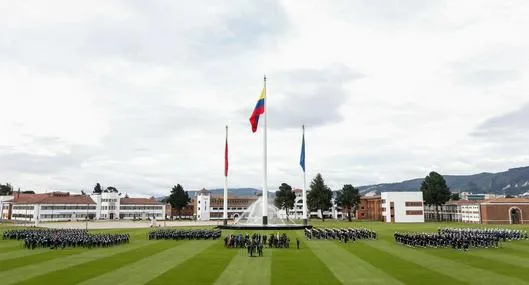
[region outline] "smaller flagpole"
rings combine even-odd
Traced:
[[[224,173],[225,179],[224,184],[223,215],[223,224],[227,226],[228,220],[228,169],[228,127],[226,124],[226,132],[225,153],[225,166]]]
[[[306,227],[308,224],[308,218],[307,199],[306,178],[306,168],[305,159],[304,157],[303,164],[303,189],[302,194],[303,204],[302,209],[303,207],[303,223]],[[303,143],[302,141],[303,147],[303,154],[305,157],[305,140],[304,136],[305,132],[305,128],[303,124],[302,126],[302,131]]]

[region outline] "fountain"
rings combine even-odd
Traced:
[[[224,229],[248,229],[255,230],[260,229],[264,230],[271,229],[298,229],[311,228],[312,226],[295,223],[293,220],[287,219],[278,213],[281,211],[274,205],[268,202],[268,224],[264,225],[262,221],[263,221],[262,209],[263,205],[263,197],[259,197],[256,201],[249,206],[240,216],[235,219],[234,224],[223,225],[217,227]]]

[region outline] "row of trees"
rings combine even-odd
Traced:
[[[331,208],[332,204],[333,192],[325,183],[323,177],[318,173],[311,183],[309,192],[307,194],[307,206],[309,211],[318,211],[319,209],[323,221],[324,220],[324,216],[323,212]],[[350,184],[345,184],[342,189],[337,192],[336,201],[337,205],[347,211],[348,220],[352,221],[352,213],[359,204],[360,200],[359,190]],[[274,202],[275,206],[286,211],[288,220],[288,211],[294,208],[296,196],[292,189],[292,187],[286,183],[282,183],[279,187],[279,190],[275,192],[276,196]]]

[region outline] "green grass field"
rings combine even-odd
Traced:
[[[147,229],[120,230],[131,234],[132,240],[130,244],[111,248],[51,250],[47,249],[31,250],[23,249],[20,241],[0,241],[0,285],[17,284],[177,284],[446,284],[450,285],[461,284],[529,284],[529,241],[516,241],[503,243],[501,248],[475,249],[465,252],[448,249],[413,249],[393,243],[392,234],[396,231],[431,232],[441,226],[468,227],[462,224],[400,224],[329,222],[316,222],[312,225],[320,227],[363,227],[374,230],[378,233],[380,239],[343,244],[337,241],[305,240],[302,231],[288,231],[292,241],[290,249],[265,249],[263,257],[248,258],[245,250],[223,248],[223,240],[211,241],[150,241],[146,239]],[[300,251],[295,248],[295,237],[300,237],[302,242]],[[223,236],[232,232],[223,230]],[[7,227],[0,227],[0,232]]]

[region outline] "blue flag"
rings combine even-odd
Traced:
[[[304,128],[303,128],[302,145],[300,159],[300,165],[302,168],[305,173],[305,147],[304,132]]]

